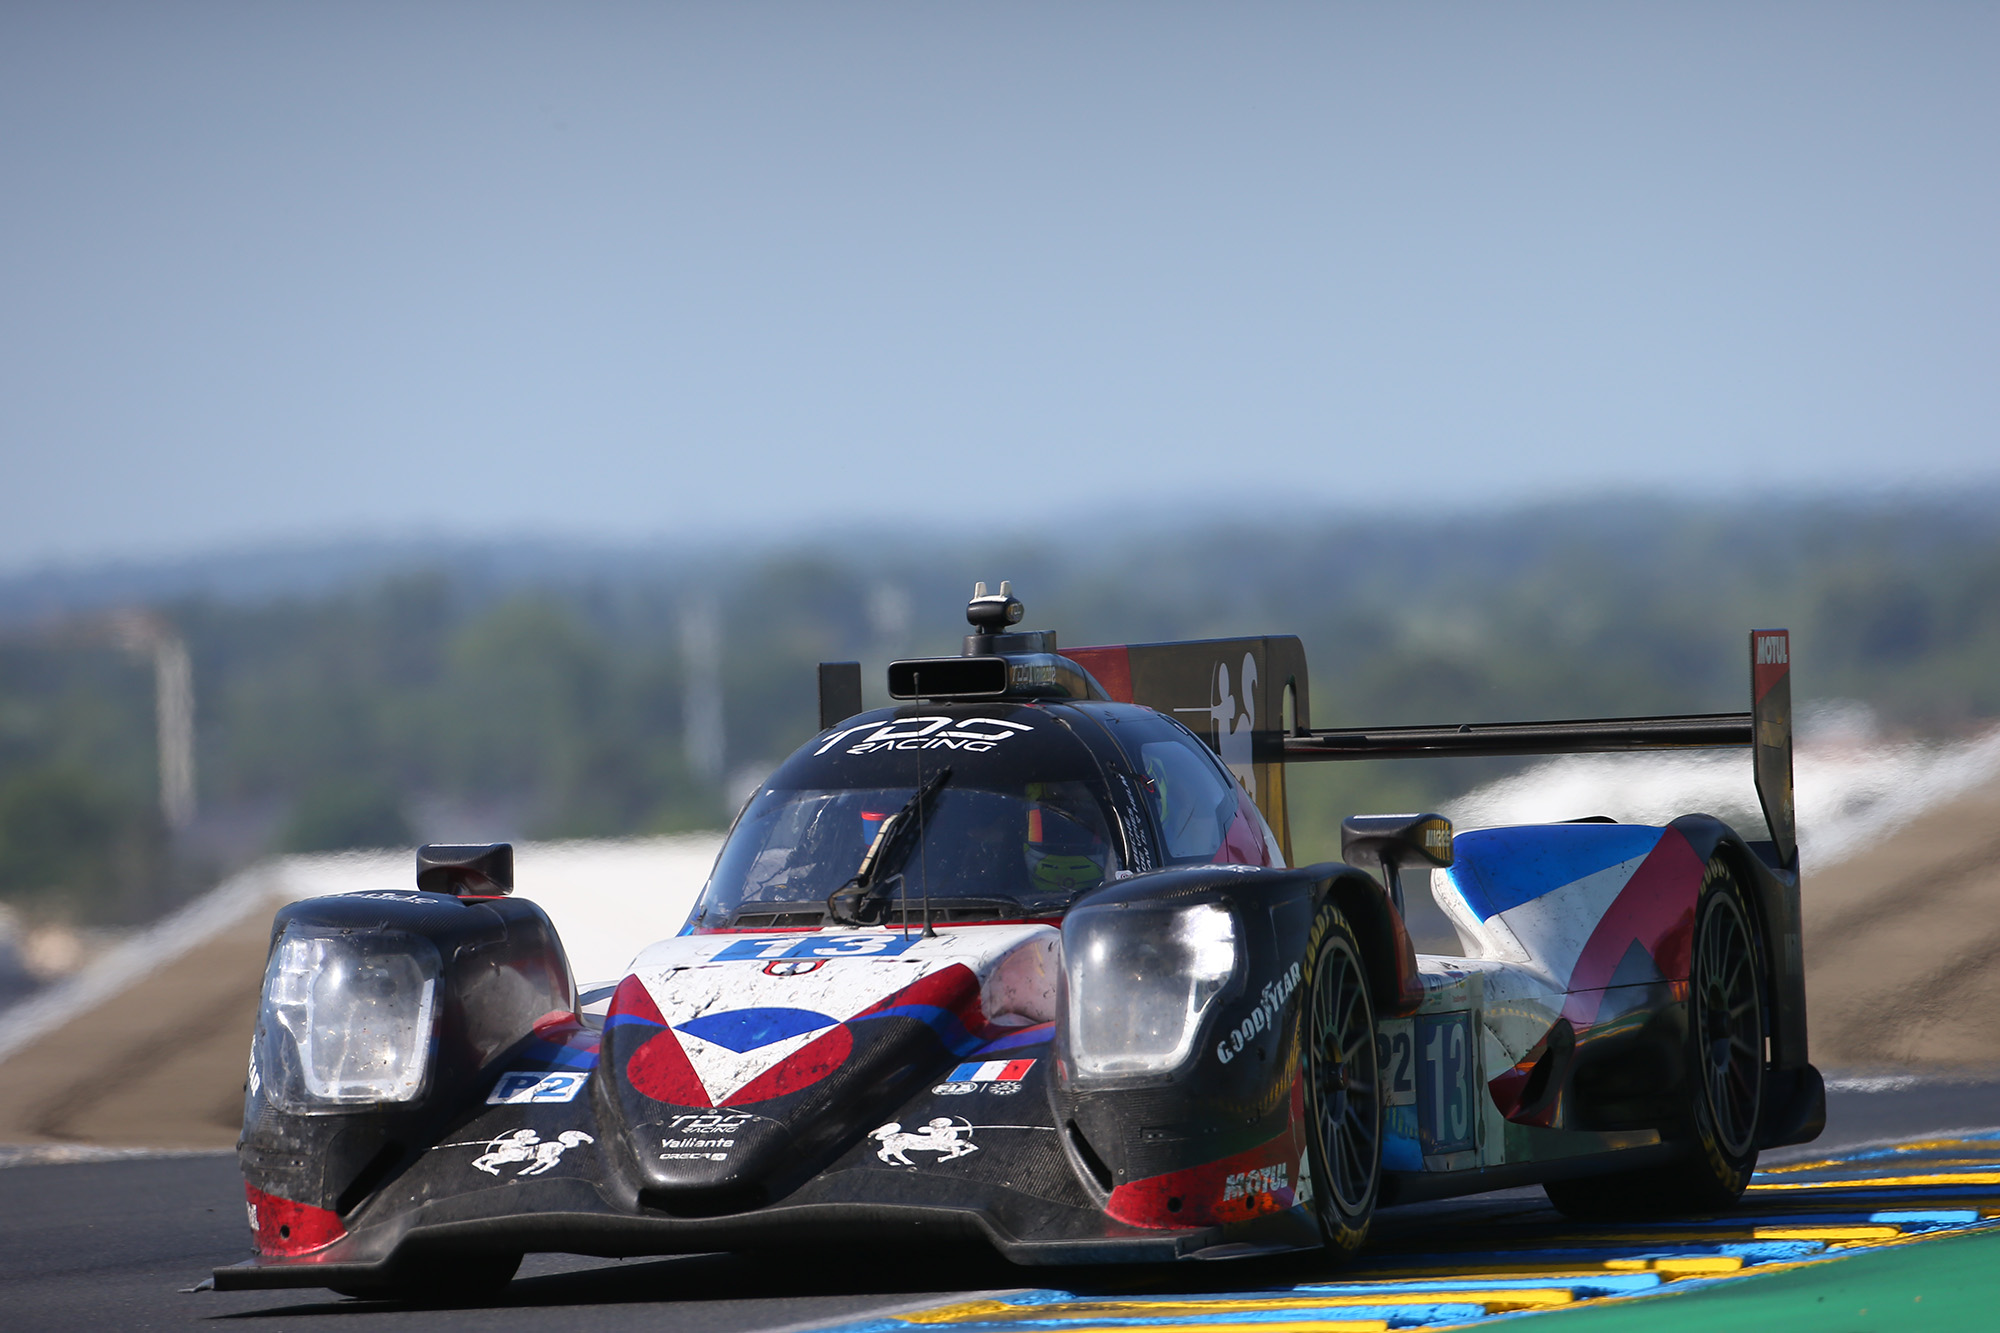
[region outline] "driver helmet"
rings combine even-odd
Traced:
[[[1072,895],[1097,887],[1105,880],[1108,847],[1094,832],[1053,805],[1034,800],[1028,808],[1024,856],[1032,880],[1039,889],[1053,894]]]

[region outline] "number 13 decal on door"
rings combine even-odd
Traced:
[[[1417,1106],[1420,1144],[1425,1157],[1469,1150],[1474,1147],[1473,1054],[1469,1016],[1463,1012],[1421,1017],[1414,1020],[1417,1051]]]

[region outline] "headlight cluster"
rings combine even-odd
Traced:
[[[263,994],[251,1071],[269,1101],[285,1110],[306,1112],[413,1100],[421,1094],[429,1068],[440,962],[435,946],[418,936],[392,932],[349,933],[294,924],[287,929],[270,959]]]
[[[1070,1052],[1080,1076],[1105,1076],[1164,1073],[1178,1067],[1192,1049],[1203,1019],[1235,975],[1239,950],[1235,918],[1225,906],[1211,902],[1185,906],[1108,904],[1074,910],[1064,922]]]

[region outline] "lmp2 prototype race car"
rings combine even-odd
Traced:
[[[891,663],[888,708],[862,712],[858,665],[821,665],[821,731],[776,769],[740,812],[685,928],[580,994],[548,916],[514,896],[510,846],[421,848],[416,887],[307,899],[278,913],[250,1064],[240,1151],[257,1257],[216,1271],[218,1288],[323,1286],[354,1294],[476,1293],[506,1282],[528,1250],[621,1256],[853,1243],[979,1240],[1017,1263],[1130,1262],[1360,1248],[1377,1207],[1538,1182],[1561,1210],[1590,1217],[1718,1209],[1737,1200],[1762,1148],[1811,1140],[1824,1122],[1824,1087],[1807,1057],[1793,814],[1788,634],[1751,635],[1753,710],[1744,714],[1314,731],[1303,651],[1291,637],[1058,650],[1054,633],[1013,631],[1022,609],[1005,584],[975,593],[963,656]],[[1291,868],[1285,765],[1352,758],[1608,751],[1693,746],[1749,746],[1771,838],[1752,841],[1701,813],[1646,827],[1595,818],[1457,833],[1438,815],[1359,815],[1343,823],[1344,862]],[[1417,956],[1403,922],[1404,873],[1424,870],[1463,956]]]

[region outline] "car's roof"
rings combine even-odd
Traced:
[[[1132,705],[1068,700],[1001,700],[997,701],[899,704],[858,714],[815,736],[784,762],[765,784],[778,789],[849,788],[863,786],[909,786],[946,764],[954,768],[954,785],[1000,789],[1019,787],[1024,782],[1102,781],[1101,744],[1092,745],[1089,734],[1102,730],[1086,718],[1106,716],[1104,710],[1157,715]]]

